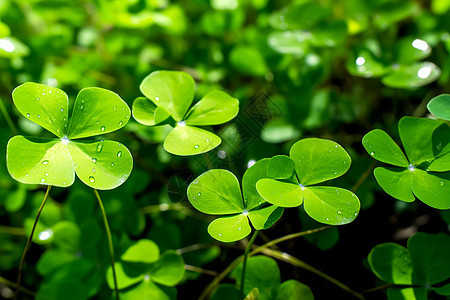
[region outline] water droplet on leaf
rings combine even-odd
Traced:
[[[441,181],[440,184],[440,185],[442,188],[445,184],[445,182]]]
[[[198,144],[194,146],[195,149],[199,148],[199,145]]]
[[[102,126],[101,129],[102,132],[105,131],[106,127],[105,129],[105,126]]]
[[[118,125],[121,126],[123,125],[123,121],[120,121]]]
[[[30,117],[30,113],[27,113],[26,116],[29,117]]]
[[[46,165],[50,162],[48,160],[44,160],[42,163],[44,165]]]
[[[97,159],[96,158],[92,158],[92,162],[95,164],[97,161]]]
[[[118,151],[120,152],[117,152],[117,157],[121,157],[122,155],[122,151]]]
[[[95,182],[95,178],[92,176],[90,176],[89,179],[90,182],[93,183]]]

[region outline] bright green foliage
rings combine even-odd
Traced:
[[[14,89],[13,98],[17,108],[22,115],[56,135],[60,139],[28,138],[20,136],[11,137],[7,147],[7,164],[8,170],[12,177],[20,182],[30,184],[41,184],[67,187],[73,184],[76,174],[85,184],[93,188],[103,190],[112,189],[122,184],[130,174],[133,164],[131,154],[127,148],[119,143],[112,141],[86,141],[74,142],[72,139],[98,135],[116,130],[124,126],[128,122],[130,111],[126,103],[116,94],[110,91],[98,88],[88,88],[81,90],[76,99],[72,116],[69,121],[68,108],[68,98],[66,93],[59,89],[35,83],[26,83]]]
[[[397,42],[390,51],[382,52],[378,41],[373,41],[374,44],[370,47],[366,47],[360,46],[355,48],[353,55],[348,56],[347,63],[347,68],[352,75],[364,77],[382,77],[382,82],[389,87],[398,88],[416,88],[430,83],[434,81],[440,76],[441,72],[438,66],[430,62],[417,62],[420,60],[427,57],[431,54],[431,46],[424,40],[416,38],[407,37]]]
[[[450,95],[446,94],[442,94],[434,98],[428,103],[427,107],[429,111],[437,117],[445,120],[450,121]]]
[[[450,209],[450,146],[449,142],[450,132],[449,126],[439,121],[428,119],[405,117],[399,121],[399,133],[406,153],[406,157],[389,135],[382,130],[376,129],[366,134],[363,138],[363,145],[368,153],[377,160],[397,166],[400,168],[379,167],[374,170],[376,180],[386,193],[397,199],[408,202],[414,201],[416,197],[425,203],[437,209]]]
[[[150,126],[162,124],[166,121],[175,127],[168,135],[164,142],[164,149],[170,153],[183,156],[194,155],[207,152],[215,148],[221,143],[221,139],[216,135],[206,130],[195,127],[222,124],[228,122],[237,115],[239,108],[239,101],[222,91],[212,91],[208,93],[193,106],[191,107],[195,92],[195,83],[191,76],[185,72],[171,71],[156,71],[145,77],[140,86],[141,91],[147,98],[140,97],[133,102],[133,116],[140,123]],[[172,121],[168,120],[170,116]]]
[[[166,287],[172,287],[181,281],[185,274],[183,258],[174,251],[170,250],[165,251],[160,257],[159,247],[152,240],[142,239],[129,247],[121,256],[121,262],[116,262],[115,266],[119,290],[121,290],[121,296],[125,299],[172,299],[172,294],[176,294],[176,290]],[[107,281],[110,288],[114,289],[114,283],[111,266],[107,272]]]
[[[319,222],[331,225],[340,225],[352,222],[359,213],[360,205],[359,200],[353,192],[340,188],[320,186],[310,186],[312,185],[336,178],[346,173],[352,161],[346,151],[338,144],[332,141],[314,138],[299,140],[290,149],[290,159],[284,158],[285,164],[279,163],[280,158],[276,157],[271,159],[275,161],[269,164],[271,174],[279,175],[274,171],[278,170],[287,179],[288,173],[292,172],[292,160],[295,165],[295,176],[287,180],[278,180],[270,178],[265,178],[258,181],[256,186],[259,193],[267,202],[283,207],[296,207],[304,203],[305,210],[308,215]]]
[[[244,282],[244,294],[247,294],[256,288],[259,292],[258,300],[282,300],[280,299],[295,300],[299,299],[306,300],[313,300],[314,298],[310,289],[305,285],[295,280],[288,280],[282,283],[281,284],[280,273],[277,263],[274,259],[264,256],[255,256],[248,259],[247,264]],[[242,269],[242,264],[240,264],[231,272],[231,277],[235,279],[237,283],[241,283]],[[220,289],[224,289],[224,287],[219,286],[218,290]],[[227,288],[231,293],[231,288],[227,286]]]
[[[209,234],[214,238],[223,242],[233,242],[244,238],[251,232],[250,221],[255,229],[260,230],[269,228],[282,216],[283,209],[273,205],[267,206],[263,198],[258,195],[254,186],[259,179],[267,177],[266,170],[269,159],[263,159],[255,164],[246,171],[243,177],[242,187],[244,199],[242,199],[242,194],[239,182],[235,175],[226,170],[220,169],[215,169],[205,172],[194,180],[188,187],[188,199],[195,208],[204,213],[218,215],[231,215],[218,218],[211,222],[208,228]]]
[[[447,280],[450,276],[450,258],[447,256],[450,251],[450,237],[445,234],[437,234],[435,235],[422,233],[418,233],[409,238],[406,248],[396,244],[392,243],[379,244],[372,249],[369,255],[368,260],[370,267],[378,278],[394,285],[388,289],[388,299],[427,299],[427,291],[436,290],[433,286]],[[447,293],[445,288],[437,289],[442,295]],[[404,298],[398,296],[402,294]]]

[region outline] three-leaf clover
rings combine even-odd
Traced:
[[[173,250],[167,250],[161,256],[158,245],[151,240],[145,239],[141,239],[127,249],[121,256],[121,262],[114,263],[117,275],[118,289],[123,290],[121,293],[121,299],[173,299],[169,295],[176,292],[166,288],[174,286],[184,278],[185,271],[183,258]],[[107,272],[107,281],[110,288],[114,290],[114,280],[111,266]]]
[[[439,121],[422,118],[404,117],[399,121],[398,128],[400,137],[406,152],[406,157],[399,147],[385,131],[378,129],[372,130],[363,137],[363,146],[372,157],[382,162],[390,164],[397,167],[379,167],[374,170],[375,178],[384,191],[393,197],[406,202],[413,202],[416,197],[433,208],[442,209],[450,209],[450,171],[450,129],[448,125]]]
[[[189,186],[187,192],[189,201],[198,210],[206,214],[221,215],[227,215],[214,220],[209,224],[208,229],[209,234],[214,238],[223,242],[232,242],[245,238],[251,231],[249,219],[256,230],[266,229],[272,226],[282,215],[283,209],[273,205],[267,206],[263,198],[260,197],[256,190],[255,184],[260,179],[266,177],[266,167],[269,159],[264,159],[257,162],[246,171],[243,176],[242,182],[243,198],[238,180],[235,175],[227,170],[219,169],[210,170],[197,177]]]
[[[311,186],[340,176],[347,172],[351,163],[351,158],[341,146],[333,141],[315,138],[307,138],[297,142],[290,148],[290,158],[286,156],[278,156],[268,167],[269,178],[259,180],[256,185],[259,194],[268,202],[281,207],[295,207],[301,205],[304,201],[304,207],[307,214],[314,219],[319,222],[331,225],[338,225],[350,223],[355,219],[359,212],[360,206],[359,198],[352,192],[342,188],[323,186]]]
[[[95,87],[82,89],[78,94],[75,101],[72,114],[69,119],[68,109],[69,103],[67,94],[62,90],[40,84],[28,82],[21,85],[13,91],[13,100],[20,113],[28,119],[48,130],[59,138],[32,138],[19,135],[10,139],[7,148],[7,168],[12,177],[21,183],[51,185],[63,187],[68,187],[74,183],[76,173],[80,180],[90,187],[101,190],[112,189],[122,184],[127,178],[131,172],[133,163],[131,154],[127,148],[118,142],[106,140],[94,141],[73,141],[76,139],[96,136],[114,131],[122,127],[128,122],[130,115],[130,110],[126,103],[115,93],[105,89]]]
[[[435,235],[423,233],[417,233],[408,239],[407,248],[394,243],[386,243],[380,244],[374,247],[369,254],[368,259],[370,267],[377,277],[394,285],[387,290],[388,299],[427,299],[427,294],[432,290],[441,295],[450,295],[450,284],[439,287],[433,286],[446,281],[450,276],[450,258],[448,254],[450,251],[450,237],[445,234],[439,234]]]
[[[222,124],[228,122],[238,114],[239,108],[239,101],[224,92],[216,90],[208,93],[191,108],[195,90],[195,82],[188,73],[176,71],[156,71],[145,77],[140,86],[140,90],[148,98],[140,97],[133,102],[133,117],[140,123],[150,126],[166,123],[170,123],[174,127],[163,142],[165,150],[173,154],[187,156],[208,152],[218,146],[221,142],[220,137],[206,130],[196,127]]]

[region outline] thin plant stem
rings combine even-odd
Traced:
[[[225,270],[216,277],[214,279],[204,290],[201,295],[199,299],[200,300],[206,299],[207,297],[220,282],[240,263],[243,261],[244,256],[242,255],[231,262]],[[258,247],[247,256],[250,256],[256,254],[262,249],[269,247],[287,240],[315,233],[326,229],[331,226],[327,226],[319,228],[288,235],[274,240],[270,242]]]
[[[94,192],[98,201],[99,206],[102,213],[104,225],[108,240],[109,251],[110,253],[112,270],[114,282],[114,290],[116,295],[116,299],[118,300],[120,299],[119,294],[117,281],[115,268],[115,264],[114,251],[111,233],[106,214],[103,204],[97,190],[95,189],[94,188]]]
[[[206,274],[214,277],[218,275],[218,273],[214,271],[210,270],[208,270],[194,266],[185,264],[184,267],[184,269],[190,271],[203,274]]]
[[[378,162],[374,160],[369,166],[366,170],[360,177],[353,187],[351,189],[352,192],[356,192],[356,191],[364,182],[368,177],[372,171],[375,167],[377,163]]]
[[[388,283],[384,285],[383,285],[373,288],[363,291],[360,293],[363,294],[370,293],[382,290],[390,287],[394,285],[392,283]]]
[[[259,232],[260,231],[256,230],[255,231],[248,244],[246,247],[244,254],[243,260],[243,264],[241,276],[240,295],[240,299],[243,299],[244,297],[244,289],[245,277],[247,261],[248,255],[251,248]]]
[[[18,299],[18,296],[20,292],[21,287],[22,271],[26,255],[31,245],[32,240],[38,221],[42,211],[47,199],[52,186],[48,184],[47,189],[40,207],[39,209],[32,228],[31,232],[24,250],[20,261],[18,275],[16,288],[15,292],[14,299]]]
[[[268,255],[287,262],[297,267],[303,268],[333,283],[344,290],[354,295],[360,299],[364,299],[363,296],[337,280],[330,276],[296,258],[289,255],[289,254],[267,248],[274,245],[288,240],[307,235],[331,228],[331,226],[325,226],[320,228],[292,234],[276,239],[261,246],[257,246],[254,250],[248,253],[248,257],[261,253]],[[241,255],[231,262],[225,270],[216,277],[214,279],[205,289],[199,299],[200,300],[206,299],[207,297],[220,282],[238,265],[243,261],[245,255]]]
[[[0,283],[3,284],[4,284],[13,288],[16,288],[17,286],[17,284],[13,282],[8,280],[5,278],[0,276]],[[23,293],[27,294],[34,297],[36,293],[24,287],[20,287],[21,291],[23,291]]]
[[[356,298],[361,299],[365,299],[363,295],[353,290],[349,287],[343,283],[323,272],[295,257],[294,257],[287,253],[265,248],[258,251],[264,254],[275,258],[289,263],[294,266],[304,269],[317,275],[321,277],[334,284],[343,290],[344,290],[355,296]]]
[[[25,236],[26,234],[25,229],[23,228],[14,227],[4,226],[0,225],[0,233],[11,234],[9,235]]]
[[[18,133],[18,132],[7,111],[5,106],[3,102],[3,99],[0,98],[0,109],[10,129],[14,136],[15,135]]]

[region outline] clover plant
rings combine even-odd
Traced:
[[[76,98],[71,115],[69,119],[69,103],[67,94],[62,90],[36,83],[29,82],[21,85],[13,91],[13,100],[19,112],[28,119],[54,134],[57,138],[40,138],[17,136],[10,139],[7,148],[7,168],[12,177],[20,182],[30,184],[40,184],[67,187],[72,185],[75,179],[75,172],[83,183],[93,188],[103,190],[112,189],[122,184],[127,178],[131,172],[133,163],[131,154],[125,146],[118,142],[106,140],[88,141],[75,141],[76,139],[92,137],[112,132],[121,128],[128,122],[130,115],[130,110],[126,103],[115,93],[101,88],[86,88],[80,91]]]
[[[441,295],[450,296],[450,284],[447,282],[450,277],[450,258],[448,254],[450,251],[450,237],[445,234],[436,234],[416,233],[408,239],[407,248],[394,243],[386,243],[380,244],[374,247],[369,254],[368,261],[371,269],[376,276],[382,280],[393,285],[388,288],[387,295],[389,300],[398,299],[428,299],[427,294],[433,291]]]
[[[156,71],[145,77],[140,86],[140,90],[148,98],[140,97],[133,102],[133,117],[139,122],[148,126],[160,125],[165,122],[170,124],[174,127],[166,137],[164,143],[164,149],[170,153],[177,155],[194,155],[207,152],[217,147],[221,142],[220,137],[204,129],[199,128],[196,126],[208,126],[226,123],[235,117],[239,110],[239,101],[222,91],[215,90],[208,93],[193,106],[191,107],[195,92],[195,82],[188,73],[176,71]]]
[[[448,125],[440,121],[422,118],[404,117],[399,121],[398,128],[399,134],[405,150],[406,156],[399,147],[385,131],[378,129],[372,130],[363,137],[362,142],[365,149],[371,156],[379,161],[390,164],[396,167],[379,167],[374,170],[375,178],[384,191],[393,197],[406,202],[413,202],[417,198],[433,208],[442,209],[450,209],[450,129]]]
[[[117,277],[118,287],[121,292],[121,299],[158,299],[163,300],[176,298],[176,289],[171,288],[181,281],[185,273],[183,258],[173,250],[167,250],[161,256],[158,245],[151,240],[145,239],[141,239],[126,249],[126,250],[121,256],[121,262],[116,262]],[[107,281],[110,288],[114,289],[114,282],[111,268],[108,269],[107,276]]]
[[[247,270],[245,274],[245,286],[244,293],[248,296],[255,288],[258,292],[258,300],[296,300],[300,299],[305,300],[312,300],[314,297],[309,287],[296,280],[292,279],[281,282],[280,271],[276,261],[269,257],[259,255],[248,258]],[[239,299],[239,291],[235,285],[229,284],[220,284],[211,296],[211,300]],[[236,280],[236,283],[241,282],[242,270],[242,263],[231,271],[230,277]]]
[[[256,185],[259,194],[268,202],[281,207],[296,207],[304,203],[305,210],[308,215],[319,222],[331,225],[340,225],[352,222],[359,213],[360,203],[358,198],[353,192],[341,188],[325,186],[313,186],[345,174],[350,167],[351,159],[345,150],[338,144],[329,140],[314,138],[307,138],[297,142],[290,148],[290,156],[275,156],[267,166],[267,172],[270,178],[264,178],[258,181]]]
[[[264,159],[257,162],[244,173],[242,181],[242,193],[238,180],[234,174],[227,170],[221,169],[215,169],[207,171],[198,177],[188,186],[187,193],[190,203],[198,210],[206,214],[219,215],[226,215],[216,219],[209,224],[208,229],[209,234],[214,238],[223,242],[233,242],[244,238],[251,233],[250,221],[256,230],[266,229],[272,226],[282,215],[283,209],[273,205],[267,205],[266,201],[257,193],[255,185],[258,180],[262,178],[267,177],[266,170],[268,159]]]
[[[413,88],[422,86],[430,83],[434,81],[440,76],[441,72],[438,66],[431,62],[425,62],[419,61],[431,55],[431,47],[426,41],[419,38],[406,37],[401,39],[388,51],[381,48],[379,41],[373,41],[366,43],[371,45],[370,47],[361,45],[356,47],[353,51],[353,55],[349,55],[347,61],[347,68],[352,75],[364,77],[382,77],[381,81],[387,86],[397,88]]]

